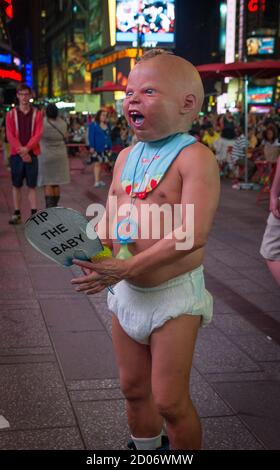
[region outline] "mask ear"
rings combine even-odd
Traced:
[[[186,114],[191,112],[195,110],[196,104],[196,96],[192,94],[187,94],[186,96],[185,94],[183,106],[181,110],[182,115],[183,114]]]

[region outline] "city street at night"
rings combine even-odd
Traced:
[[[280,0],[9,0],[0,1],[0,467],[25,466],[29,469],[54,466],[81,468],[85,465],[176,464],[246,464],[267,465],[280,448]]]

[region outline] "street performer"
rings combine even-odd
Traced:
[[[121,388],[126,399],[128,421],[135,447],[141,450],[149,450],[161,447],[163,426],[166,427],[171,449],[201,449],[201,422],[190,398],[189,383],[193,354],[199,326],[208,324],[212,317],[212,297],[205,288],[202,263],[208,235],[212,225],[219,198],[219,178],[217,162],[210,150],[186,132],[202,107],[204,95],[201,79],[195,67],[184,59],[162,50],[154,49],[146,53],[130,72],[124,105],[124,113],[138,140],[136,146],[124,149],[117,158],[109,195],[117,198],[118,208],[127,203],[129,208],[127,217],[118,215],[117,222],[111,231],[114,237],[98,232],[104,242],[115,249],[116,257],[103,259],[93,263],[76,260],[75,264],[82,267],[85,275],[73,280],[77,291],[94,294],[114,284],[114,294],[108,293],[108,306],[113,313],[112,326],[113,342],[119,369]],[[151,227],[159,230],[159,237],[143,235],[142,217],[136,217],[143,207],[147,213],[151,207],[158,207],[161,213],[157,227]],[[165,230],[163,216],[164,208],[179,206],[182,208],[181,226],[175,225],[173,218],[171,231]],[[194,218],[187,217],[186,206],[193,206]],[[125,256],[118,256],[126,246]],[[108,219],[108,202],[105,213]],[[120,245],[111,242],[113,237]],[[190,229],[193,224],[193,237]]]

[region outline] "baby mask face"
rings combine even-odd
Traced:
[[[167,68],[162,61],[152,59],[145,62],[138,64],[132,71],[129,76],[126,97],[124,104],[124,112],[129,124],[133,129],[138,139],[144,141],[150,141],[157,140],[177,132],[178,119],[180,116],[180,100],[181,94],[167,74]]]

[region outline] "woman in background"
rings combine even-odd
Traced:
[[[39,165],[38,186],[44,186],[44,190],[46,203],[46,208],[57,206],[60,198],[60,185],[70,183],[70,175],[69,164],[65,140],[67,133],[67,125],[65,121],[58,116],[58,110],[55,104],[49,104],[46,109],[46,114],[43,123],[43,134],[40,142],[41,150],[41,154],[38,160]]]
[[[97,112],[95,117],[95,121],[89,125],[88,138],[91,156],[90,163],[94,163],[93,170],[95,182],[94,187],[98,188],[106,186],[105,184],[101,179],[102,163],[106,163],[108,161],[108,157],[111,153],[112,145],[111,136],[111,132],[110,128],[108,124],[108,113],[102,109]]]

